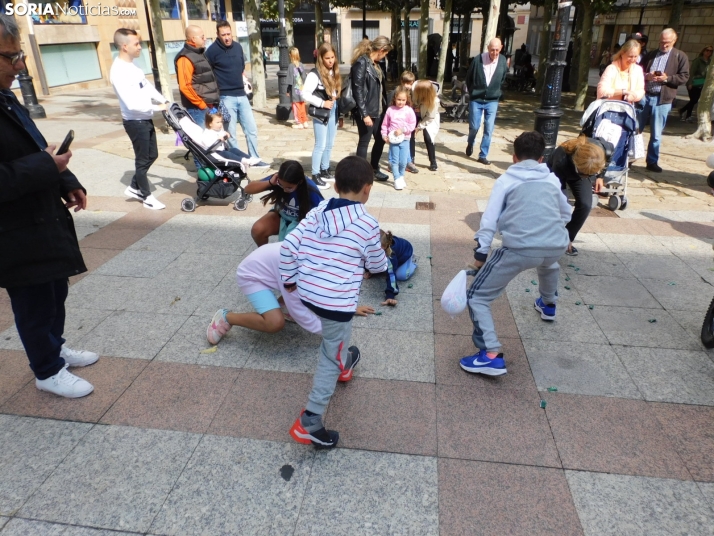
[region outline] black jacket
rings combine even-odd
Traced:
[[[373,119],[377,119],[381,116],[379,112],[380,106],[380,98],[382,103],[382,114],[386,111],[387,107],[386,92],[386,85],[380,82],[380,77],[376,67],[367,55],[363,55],[351,66],[351,77],[352,91],[356,104],[353,113],[363,119],[368,116]]]
[[[40,148],[12,111],[5,106],[0,106],[0,230],[0,286],[5,288],[38,284],[66,278],[86,271],[70,212],[66,209],[62,200],[71,191],[82,187],[77,178],[68,170],[60,174],[51,156]]]

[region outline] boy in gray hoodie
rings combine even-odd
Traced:
[[[472,339],[479,352],[460,360],[461,367],[468,372],[497,376],[507,373],[505,362],[495,330],[490,305],[505,289],[508,283],[521,272],[533,268],[537,268],[540,294],[534,305],[543,320],[553,321],[555,317],[559,271],[558,261],[568,247],[569,239],[565,226],[570,219],[572,210],[561,188],[560,181],[541,160],[546,144],[540,132],[523,132],[514,142],[513,164],[496,181],[475,237],[478,246],[474,250],[475,266],[480,268],[467,294],[469,309],[474,328]],[[503,247],[494,250],[488,255],[495,231],[501,232]]]

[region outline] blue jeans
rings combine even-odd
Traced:
[[[668,115],[672,107],[672,103],[666,104],[659,104],[659,95],[647,95],[638,103],[643,107],[638,109],[638,127],[640,132],[644,131],[644,127],[649,124],[650,128],[650,138],[647,150],[646,161],[647,164],[657,164],[659,156],[662,133],[666,123]]]
[[[251,157],[260,158],[258,153],[257,144],[257,128],[250,103],[247,96],[221,96],[221,101],[230,113],[231,118],[227,126],[227,130],[231,137],[228,141],[229,145],[233,146],[237,149],[236,132],[236,123],[239,122],[245,135],[248,151]]]
[[[400,178],[404,177],[406,166],[409,160],[410,152],[410,143],[409,138],[407,138],[398,144],[390,144],[388,156],[391,169],[394,179]]]
[[[337,128],[337,107],[335,103],[332,108],[327,124],[322,123],[320,120],[313,118],[313,123],[315,142],[312,157],[312,174],[317,175],[323,170],[328,170],[330,166],[330,159]]]
[[[481,124],[482,115],[484,115],[484,132],[481,144],[478,158],[486,158],[490,149],[491,139],[495,124],[496,115],[498,107],[498,101],[491,101],[480,103],[472,100],[469,104],[469,124],[468,145],[473,145],[477,134]]]

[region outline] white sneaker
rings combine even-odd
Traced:
[[[143,203],[144,207],[154,210],[164,209],[165,205],[156,199],[153,195],[149,195],[146,199],[143,199]]]
[[[84,367],[93,364],[98,361],[99,357],[98,354],[92,352],[81,350],[73,350],[63,345],[61,350],[60,355],[70,367]]]
[[[128,196],[141,201],[145,201],[140,191],[135,189],[130,186],[129,186],[124,190],[124,195]]]
[[[65,366],[55,375],[43,380],[36,379],[36,385],[37,389],[55,394],[67,398],[80,398],[88,395],[95,389],[89,382],[70,373]]]
[[[253,167],[258,168],[270,168],[270,165],[265,162],[261,160],[254,164],[253,163]]]
[[[403,177],[399,177],[394,179],[394,188],[397,190],[401,190],[405,188],[406,186],[406,182],[404,178]]]

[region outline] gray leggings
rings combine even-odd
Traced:
[[[472,338],[476,348],[494,352],[500,350],[502,346],[496,334],[491,309],[491,303],[501,295],[510,281],[521,272],[533,268],[537,268],[540,294],[546,304],[556,303],[559,272],[559,266],[558,261],[562,255],[550,257],[527,257],[505,247],[493,250],[487,261],[478,272],[467,293],[470,314],[474,327]]]

